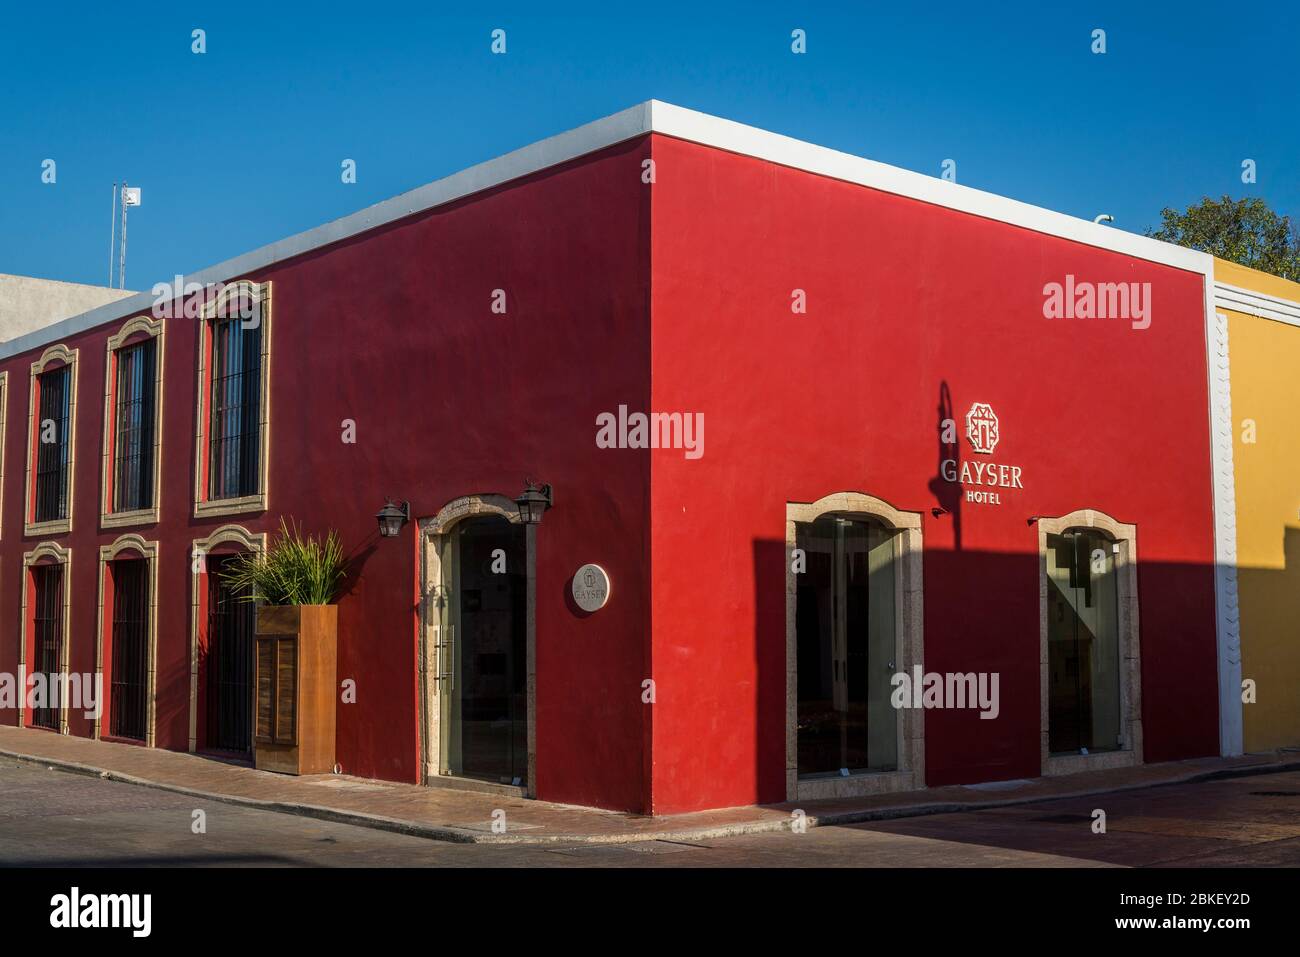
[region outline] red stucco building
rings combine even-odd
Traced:
[[[239,752],[246,736],[241,613],[214,587],[222,556],[263,545],[285,515],[313,533],[336,527],[355,562],[339,607],[338,675],[356,694],[337,708],[337,755],[343,773],[438,786],[447,777],[565,802],[655,813],[1024,777],[1220,753],[1221,598],[1216,599],[1216,511],[1206,337],[1208,256],[659,103],[646,103],[186,278],[228,287],[206,310],[145,292],[0,346],[4,473],[0,486],[0,670],[102,672],[109,699],[98,721],[77,710],[0,709],[0,720],[178,750]],[[1097,291],[1090,316],[1048,317],[1051,285]],[[521,523],[515,500],[530,477],[555,490],[540,524]],[[929,707],[897,707],[898,678],[936,674],[940,691]],[[389,498],[410,503],[410,519],[396,539],[378,537],[374,513]],[[253,321],[223,318],[230,304],[257,302]],[[979,708],[953,699],[962,688],[994,695]],[[638,431],[636,413],[678,414]]]

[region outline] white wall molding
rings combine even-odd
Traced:
[[[1231,285],[1226,283],[1214,282],[1214,304],[1217,309],[1225,309],[1282,322],[1300,327],[1300,303]]]
[[[1207,316],[1207,340],[1210,346],[1209,387],[1215,538],[1215,585],[1217,616],[1217,640],[1220,746],[1222,756],[1243,754],[1243,721],[1241,697],[1241,644],[1237,581],[1235,474],[1233,458],[1233,426],[1227,316],[1210,309]]]

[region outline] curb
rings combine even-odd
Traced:
[[[180,794],[207,801],[354,825],[454,843],[479,843],[486,836],[467,829],[449,826],[429,825],[355,811],[346,811],[314,805],[265,800],[211,792],[155,781],[79,763],[0,749],[0,756],[33,766]]]
[[[151,780],[79,763],[0,749],[0,756],[33,766],[180,794],[208,801],[356,826],[451,843],[495,845],[589,845],[639,843],[651,841],[687,842],[791,830],[789,814],[766,819],[652,832],[612,834],[490,834],[463,827],[428,824],[354,811],[293,802],[271,801],[205,791]],[[1141,782],[1112,787],[1092,788],[1048,795],[969,802],[952,801],[927,804],[872,808],[805,816],[808,826],[833,826],[1017,806],[1135,790],[1300,770],[1300,759],[1255,765],[1197,771],[1157,783]]]
[[[888,820],[948,813],[963,813],[992,808],[1010,807],[1176,785],[1207,782],[1213,780],[1300,771],[1300,760],[1191,772],[1176,778],[1155,782],[1138,782],[1115,786],[1089,788],[1056,794],[975,802],[946,802],[931,804],[889,807],[832,813],[815,818],[810,814],[807,821],[814,826],[834,826],[874,820]]]

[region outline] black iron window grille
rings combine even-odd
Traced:
[[[37,423],[36,482],[34,521],[41,522],[62,520],[68,517],[70,386],[71,369],[68,365],[39,374],[38,380],[39,419]]]
[[[110,732],[113,736],[144,740],[146,735],[147,705],[147,645],[149,624],[148,560],[119,560],[111,564],[113,587],[111,691],[110,708]]]
[[[153,504],[154,467],[156,418],[155,399],[156,339],[149,340],[118,352],[115,402],[113,512],[121,512],[149,508]]]
[[[35,671],[44,676],[46,693],[33,710],[32,721],[34,726],[58,731],[59,704],[54,689],[62,687],[59,678],[62,630],[63,584],[62,565],[38,565],[31,568],[35,598],[33,615]]]
[[[218,321],[213,327],[211,376],[208,499],[236,498],[257,494],[260,486],[259,468],[261,428],[261,325],[247,329],[238,318]]]
[[[256,607],[254,602],[243,600],[243,593],[235,592],[221,576],[234,556],[209,556],[208,563],[208,640],[206,667],[207,689],[207,747],[216,750],[247,752],[252,750],[252,724]]]

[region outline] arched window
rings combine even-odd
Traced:
[[[258,284],[243,280],[229,285],[201,310],[196,426],[195,518],[265,511],[268,503],[270,403],[271,282]]]
[[[71,531],[74,473],[78,351],[59,344],[46,349],[38,361],[31,364],[25,534],[32,536],[65,533]]]
[[[1040,611],[1042,742],[1042,773],[1059,774],[1088,769],[1128,766],[1142,762],[1142,740],[1139,704],[1140,657],[1135,566],[1136,530],[1094,510],[1080,510],[1061,517],[1038,519],[1041,566]]]
[[[161,469],[161,403],[162,399],[164,320],[138,315],[127,322],[107,343],[106,350],[101,527],[111,528],[158,522]]]
[[[787,504],[787,797],[791,800],[864,794],[923,786],[922,714],[916,709],[895,709],[891,700],[894,676],[922,663],[920,514],[898,511],[883,501],[861,493],[837,493],[810,504]]]

